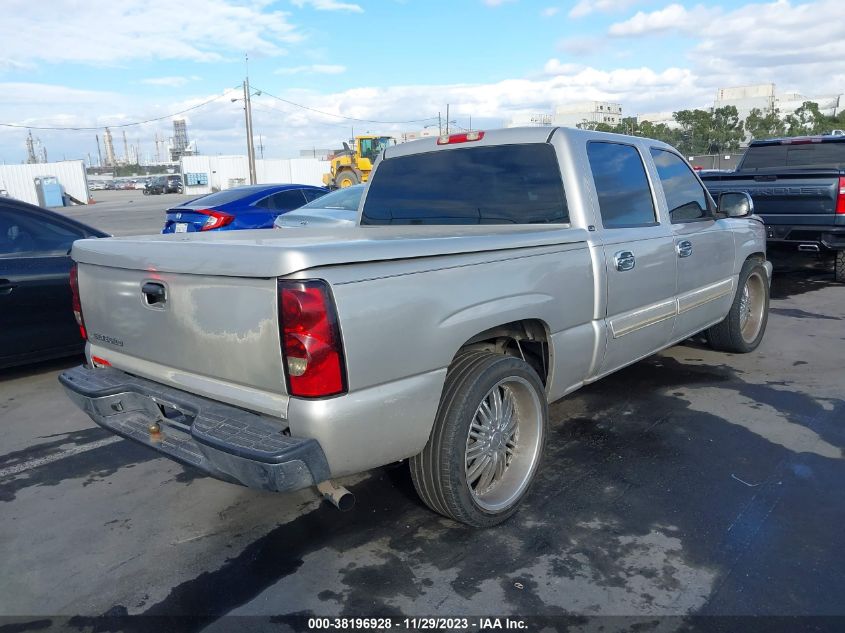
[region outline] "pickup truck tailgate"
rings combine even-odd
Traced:
[[[283,415],[285,386],[277,321],[277,283],[275,278],[250,278],[149,271],[79,263],[79,285],[85,323],[93,355],[102,357],[119,369],[239,405],[261,401],[260,392],[266,392],[264,412]],[[235,394],[248,390],[250,397],[242,400]],[[145,293],[145,289],[164,294],[162,298]]]
[[[835,171],[796,170],[792,173],[770,174],[737,173],[703,177],[705,185],[714,197],[725,191],[746,191],[753,198],[756,213],[764,218],[767,224],[817,225],[833,223],[838,193],[839,174]]]

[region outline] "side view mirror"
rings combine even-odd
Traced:
[[[719,195],[718,206],[718,212],[728,217],[737,218],[751,216],[754,212],[754,205],[751,196],[746,192],[726,192]]]

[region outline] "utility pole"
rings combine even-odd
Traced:
[[[449,127],[450,119],[449,121],[450,113],[450,104],[447,104],[446,113],[446,135],[448,136],[450,132]]]
[[[443,135],[442,126],[441,114],[442,113],[438,112],[438,131],[439,129],[438,135],[441,136]]]
[[[247,74],[244,83],[244,89],[245,115],[247,139],[248,160],[250,184],[257,184],[254,141],[253,140],[252,120],[249,79],[248,74],[248,56],[245,56],[247,67]]]
[[[264,153],[263,138],[260,134],[259,137],[259,150],[260,156],[263,161],[264,158]]]

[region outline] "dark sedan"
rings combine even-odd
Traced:
[[[162,233],[175,233],[217,230],[233,230],[271,228],[276,218],[280,215],[297,208],[328,193],[326,188],[297,184],[262,184],[244,186],[212,193],[167,210],[166,221]]]
[[[68,255],[74,240],[92,237],[108,237],[104,233],[56,213],[22,202],[7,198],[0,198],[0,368],[46,359],[81,354],[85,346],[73,314],[69,275],[72,262]]]

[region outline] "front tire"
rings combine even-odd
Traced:
[[[730,310],[724,320],[708,329],[706,335],[711,348],[720,351],[738,353],[748,353],[754,351],[759,345],[764,335],[767,324],[769,308],[769,287],[767,271],[758,259],[750,259],[745,261],[739,276],[737,292]]]
[[[349,170],[345,170],[338,175],[336,180],[338,188],[343,189],[360,183],[360,179],[357,174],[353,171]]]
[[[845,251],[841,250],[840,251],[836,251],[834,265],[834,278],[836,282],[845,283]]]
[[[448,370],[443,393],[429,442],[421,453],[410,460],[411,474],[417,492],[429,508],[452,519],[476,527],[489,527],[502,522],[514,514],[527,493],[540,465],[547,435],[548,411],[543,384],[534,369],[521,359],[485,351],[473,350],[458,355]]]

